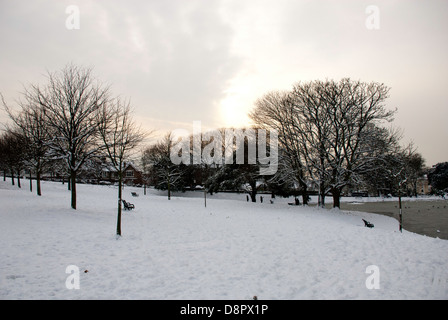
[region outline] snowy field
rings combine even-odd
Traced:
[[[123,213],[121,238],[116,239],[116,187],[78,185],[78,211],[70,210],[70,194],[61,183],[44,182],[42,198],[29,192],[26,180],[21,189],[11,186],[9,181],[0,181],[0,299],[224,299],[251,299],[255,295],[260,299],[448,299],[448,241],[423,236],[405,231],[399,234],[396,220],[382,215],[291,206],[283,198],[270,205],[268,196],[263,203],[247,203],[244,195],[218,194],[212,197],[208,196],[206,209],[202,197],[175,196],[170,200],[154,191],[145,197],[140,188],[125,188],[123,197],[137,206],[135,210]],[[66,280],[74,275],[65,271],[70,264],[79,267],[79,289],[67,289]],[[373,230],[365,227],[362,218],[375,224]],[[130,191],[138,192],[140,197],[130,197]]]

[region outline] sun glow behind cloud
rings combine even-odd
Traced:
[[[248,127],[250,122],[247,116],[247,108],[243,107],[248,105],[248,101],[244,99],[244,95],[236,92],[232,93],[228,92],[227,97],[220,101],[220,109],[223,125],[225,127]]]

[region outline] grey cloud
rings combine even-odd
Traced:
[[[201,1],[191,2],[179,1],[177,5],[166,6],[165,1],[157,1],[143,4],[137,8],[132,6],[122,12],[115,10],[108,11],[110,26],[108,32],[111,37],[110,51],[104,55],[112,55],[115,62],[121,65],[123,80],[130,91],[144,95],[145,100],[137,101],[142,105],[140,111],[147,116],[159,118],[170,117],[168,120],[190,122],[196,119],[212,123],[217,112],[215,107],[226,86],[226,81],[232,77],[238,66],[238,60],[229,53],[233,30],[222,22],[218,13],[219,3],[215,1]],[[139,36],[143,47],[140,51],[133,49],[128,36],[129,26],[125,26],[126,16],[132,17],[132,23]],[[121,49],[114,53],[116,46]]]
[[[4,63],[22,68],[27,65],[40,66],[42,74],[47,69],[57,69],[70,61],[94,67],[99,78],[111,83],[118,93],[132,97],[142,115],[176,121],[190,122],[196,119],[216,124],[217,104],[223,95],[228,80],[232,78],[238,67],[238,59],[232,56],[230,51],[233,29],[222,21],[219,12],[221,1],[112,1],[91,3],[87,1],[41,1],[28,6],[20,2],[18,6],[9,2],[2,4],[3,32],[2,38],[6,41],[7,51],[2,53]],[[81,28],[77,30],[67,30],[64,23],[66,18],[65,7],[71,3],[80,7]],[[141,42],[139,47],[135,45],[136,40]]]

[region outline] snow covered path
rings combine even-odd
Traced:
[[[249,203],[242,201],[207,198],[207,209],[200,198],[174,197],[170,202],[165,197],[152,194],[144,197],[141,189],[126,188],[124,194],[137,207],[131,213],[124,211],[122,223],[123,238],[115,239],[116,215],[116,189],[112,187],[85,185],[78,185],[78,211],[69,210],[69,193],[63,184],[47,182],[43,183],[43,197],[38,197],[24,188],[20,190],[0,181],[0,299],[251,299],[255,295],[261,299],[448,299],[448,241],[426,237],[405,231],[401,235],[397,230],[397,220],[384,216],[358,212],[348,212],[288,206],[283,203]],[[66,267],[74,264],[80,269],[80,290],[66,288]],[[365,281],[375,275],[380,289],[368,289]],[[374,229],[365,228],[361,217],[375,224]],[[378,274],[366,273],[366,268],[372,265],[377,266]],[[137,199],[130,196],[130,191],[138,191],[141,195]]]

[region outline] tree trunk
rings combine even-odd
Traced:
[[[40,170],[37,170],[36,175],[36,179],[37,195],[40,196],[41,196],[41,183]]]
[[[299,171],[299,174],[295,176],[299,179],[298,180],[299,186],[301,190],[302,194],[302,201],[303,205],[307,205],[308,204],[308,200],[307,185],[305,181],[303,181],[303,171],[301,168]]]
[[[398,196],[399,204],[399,231],[402,232],[402,221],[403,223],[402,214],[402,204],[401,193],[401,189],[399,185],[399,192],[398,190],[399,194]]]
[[[15,185],[14,175],[14,171],[15,170],[11,169],[11,179],[12,185]]]
[[[319,206],[323,208],[325,208],[325,193],[320,193],[319,198]]]
[[[32,172],[30,168],[29,178],[30,186],[30,192],[34,191],[33,190],[32,185]]]
[[[20,172],[20,171],[19,169],[18,172],[17,178],[18,186],[20,189],[21,187]]]
[[[76,194],[76,171],[71,170],[71,177],[70,181],[71,187],[71,207],[76,210],[76,201],[77,203]]]
[[[167,185],[168,193],[168,200],[172,199],[171,198],[170,182],[170,181],[168,177]]]
[[[417,199],[418,196],[417,189],[417,181],[416,179],[413,183],[413,191],[414,195]]]
[[[307,188],[306,184],[304,184],[300,187],[302,187],[302,201],[303,205],[308,205],[308,197]]]
[[[333,201],[333,208],[340,208],[340,198],[341,190],[337,189],[332,189]]]
[[[253,181],[253,180],[249,182],[249,184],[251,188],[250,192],[249,193],[252,202],[256,202],[257,189],[256,185],[256,181]]]
[[[254,192],[253,190],[250,192],[251,202],[256,202],[256,189]]]
[[[325,208],[325,191],[324,174],[323,174],[325,166],[325,148],[321,143],[320,151],[319,149],[320,159],[319,180],[319,194],[318,205],[323,208]]]
[[[116,234],[119,236],[121,236],[121,223],[122,205],[122,177],[121,173],[119,173],[118,188],[118,205],[117,210],[118,208],[117,221],[117,225]]]

